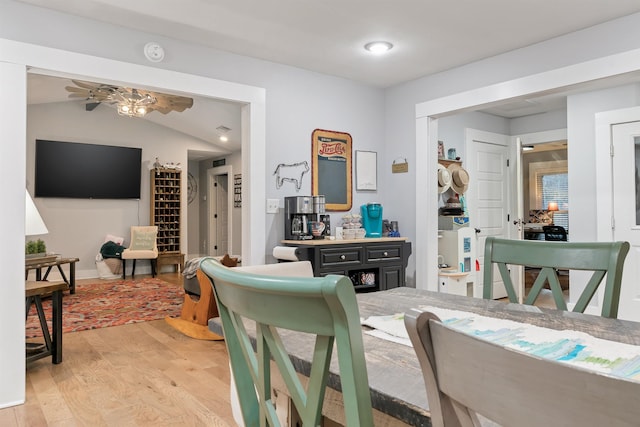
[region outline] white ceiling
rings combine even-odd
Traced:
[[[208,46],[222,50],[350,79],[378,87],[387,87],[529,45],[640,11],[640,0],[613,0],[603,5],[603,0],[395,0],[280,0],[276,1],[248,0],[225,1],[217,0],[18,0],[26,3]],[[233,129],[230,141],[224,149],[239,150],[239,106],[195,98],[193,108],[183,113],[149,114],[148,119],[215,144],[219,136],[211,132],[210,117],[221,117],[220,124]],[[565,107],[565,93],[521,101],[483,110],[504,117],[519,117]],[[51,102],[67,95],[63,87],[69,83],[46,79],[42,81],[30,80],[31,102]],[[363,49],[364,44],[374,40],[387,40],[395,47],[385,56],[374,56]],[[47,88],[57,84],[57,94],[48,99]],[[216,108],[217,116],[213,116],[209,108]],[[37,100],[33,87],[39,87]]]
[[[244,55],[347,78],[380,87],[386,87],[526,46],[640,11],[640,2],[636,0],[471,0],[282,0],[275,1],[253,0],[135,0],[20,0],[23,2],[93,19],[209,46]],[[395,45],[387,56],[374,56],[363,49],[364,44],[375,40],[387,40]]]

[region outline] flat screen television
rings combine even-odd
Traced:
[[[139,199],[141,190],[141,148],[135,148],[81,143],[54,141],[37,139],[35,147],[35,197],[75,198],[98,199]]]

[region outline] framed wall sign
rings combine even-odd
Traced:
[[[325,209],[331,211],[349,211],[352,206],[352,138],[348,133],[317,129],[312,132],[312,195],[325,195]]]
[[[356,151],[356,190],[377,190],[377,153],[372,151]]]

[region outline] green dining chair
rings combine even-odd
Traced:
[[[515,265],[539,268],[540,272],[523,304],[534,305],[544,285],[548,283],[557,308],[561,310],[568,310],[558,277],[558,270],[580,270],[593,272],[591,277],[573,308],[574,312],[584,312],[606,275],[604,286],[604,297],[601,313],[602,317],[617,318],[624,261],[630,247],[629,242],[560,242],[500,239],[493,237],[487,237],[485,247],[483,283],[483,298],[492,299],[494,276],[494,264],[496,265],[510,301],[517,304],[518,300],[509,272],[509,265]]]
[[[257,274],[223,266],[213,258],[204,258],[199,267],[212,281],[239,401],[245,426],[280,426],[272,399],[270,359],[274,361],[304,426],[319,426],[333,349],[335,341],[347,425],[354,427],[374,425],[358,307],[352,282],[347,277],[334,275],[322,277],[291,277]],[[283,341],[281,329],[316,335],[312,366],[306,391],[300,381]],[[246,326],[250,323],[255,322],[256,350],[254,351]]]

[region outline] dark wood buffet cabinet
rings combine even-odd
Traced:
[[[347,240],[285,240],[281,243],[286,246],[294,246],[298,248],[298,260],[309,260],[312,264],[315,276],[324,276],[330,274],[338,274],[347,276],[351,279],[357,292],[365,292],[383,290],[405,286],[405,276],[408,259],[411,254],[411,243],[404,238],[392,237],[384,238],[370,238]]]

